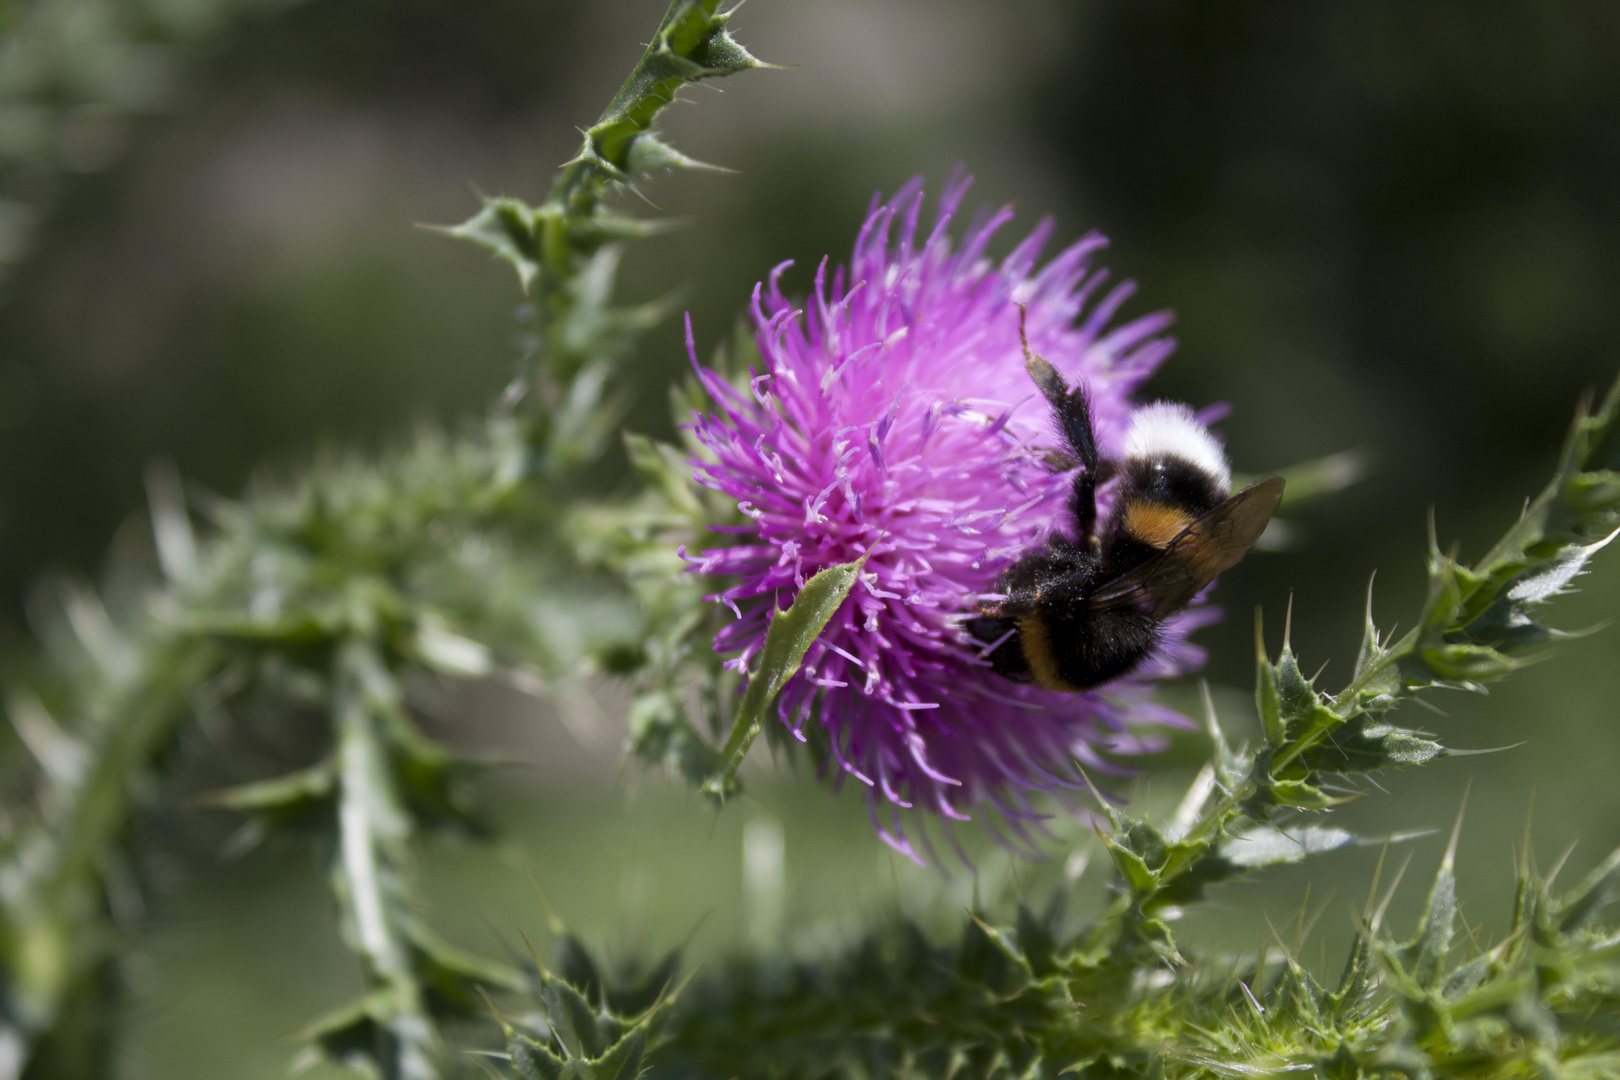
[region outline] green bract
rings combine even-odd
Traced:
[[[786,683],[800,667],[808,649],[849,594],[865,562],[865,557],[854,562],[827,568],[812,576],[791,606],[772,621],[757,670],[751,674],[728,739],[721,755],[721,771],[704,782],[705,792],[722,798],[734,790],[736,771],[765,720],[767,710]]]

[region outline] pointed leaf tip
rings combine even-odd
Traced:
[[[540,244],[536,226],[537,211],[520,200],[508,198],[491,198],[485,200],[483,208],[471,218],[459,225],[448,227],[430,226],[430,230],[470,241],[510,264],[518,274],[522,288],[527,293],[541,270]]]
[[[723,20],[730,16],[723,16],[721,29],[710,38],[697,60],[705,68],[707,74],[715,76],[728,75],[755,68],[777,68],[781,66],[763,62],[754,56],[723,27]]]
[[[696,160],[683,153],[650,131],[636,137],[630,147],[628,154],[628,172],[633,173],[651,173],[671,169],[678,169],[727,173],[732,173],[736,170]]]

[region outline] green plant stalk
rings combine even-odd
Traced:
[[[611,189],[633,187],[634,175],[674,168],[707,168],[660,140],[653,124],[684,86],[764,65],[737,43],[726,28],[731,14],[720,12],[720,0],[673,0],[641,58],[596,123],[586,130],[579,153],[561,168],[545,201],[536,208],[514,198],[491,198],[479,214],[446,232],[479,244],[513,266],[525,290],[535,293],[540,332],[545,338],[544,375],[565,386],[598,363],[619,357],[639,333],[666,315],[667,304],[656,303],[618,310],[608,306],[611,284],[624,241],[651,235],[669,226],[614,214],[605,202]]]
[[[409,864],[413,829],[379,726],[385,710],[399,710],[397,691],[371,643],[355,636],[338,647],[334,663],[331,713],[336,734],[336,774],[337,848],[332,861],[333,888],[345,940],[360,961],[368,993],[370,1019],[377,1025],[378,1045],[371,1056],[387,1075],[407,1080],[438,1080],[445,1075],[440,1066],[442,1051],[435,1027],[425,1010],[422,991],[412,966],[407,926],[412,895]]]

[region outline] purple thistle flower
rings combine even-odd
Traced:
[[[714,598],[738,616],[713,639],[716,651],[738,653],[727,665],[744,672],[763,644],[769,621],[818,570],[871,553],[861,578],[778,699],[780,721],[803,742],[807,724],[820,724],[839,774],[861,782],[879,835],[905,855],[921,863],[901,825],[900,810],[914,807],[964,821],[974,805],[992,805],[1026,845],[1026,824],[1041,820],[1030,793],[1071,789],[1081,781],[1073,764],[1110,769],[1100,750],[1127,754],[1152,748],[1133,725],[1181,719],[1147,700],[1149,682],[1197,667],[1204,657],[1184,636],[1217,616],[1207,607],[1184,611],[1165,627],[1165,644],[1132,675],[1085,693],[1060,693],[996,676],[962,625],[1011,563],[1056,528],[1073,528],[1064,511],[1073,475],[1054,471],[1044,456],[1061,445],[1049,408],[1026,372],[1018,333],[1022,306],[1031,348],[1089,391],[1096,433],[1105,456],[1118,456],[1132,413],[1131,395],[1173,348],[1167,311],[1108,325],[1135,287],[1128,282],[1102,293],[1106,272],[1090,265],[1105,239],[1089,234],[1037,270],[1038,257],[1055,226],[1046,220],[997,265],[984,256],[992,235],[1013,216],[1010,208],[980,215],[957,246],[946,233],[971,180],[956,178],[944,190],[931,230],[920,236],[921,180],[915,178],[885,204],[874,200],[847,269],[818,270],[813,294],[800,312],[778,289],[784,262],[753,295],[752,315],[764,364],[745,392],[699,366],[698,375],[717,408],[692,420],[706,456],[695,464],[696,481],[735,499],[747,525],[716,527],[736,540],[691,559],[694,570],[736,580]]]

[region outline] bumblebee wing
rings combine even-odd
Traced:
[[[1258,539],[1278,507],[1284,488],[1283,477],[1272,475],[1249,486],[1186,528],[1160,553],[1134,569],[1104,584],[1087,599],[1092,609],[1106,609],[1134,603],[1156,618],[1163,618],[1184,606],[1217,576],[1236,564]]]

